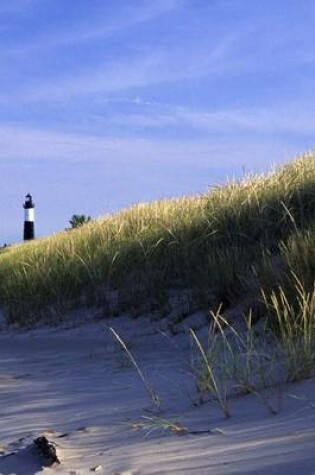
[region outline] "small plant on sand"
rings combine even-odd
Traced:
[[[135,368],[148,394],[153,405],[157,410],[160,410],[160,403],[159,398],[152,385],[139,366],[137,362],[125,343],[116,331],[112,327],[110,330],[125,352],[131,362]]]
[[[293,275],[295,293],[294,297],[290,299],[282,287],[272,291],[269,297],[263,292],[263,298],[269,314],[270,325],[274,327],[275,332],[281,345],[283,354],[282,357],[285,365],[286,379],[289,382],[294,382],[311,377],[315,364],[315,281],[313,291],[307,291],[297,276]]]
[[[179,422],[178,421],[174,422],[168,419],[164,419],[156,417],[148,416],[142,416],[142,420],[131,424],[131,428],[137,430],[142,430],[146,431],[146,436],[157,430],[170,433],[179,436],[187,435],[189,434],[193,435],[197,435],[212,434],[210,435],[221,434],[225,436],[226,432],[219,428],[208,429],[190,430]]]
[[[250,310],[248,317],[244,318],[245,326],[243,331],[238,330],[233,326],[220,314],[221,305],[216,313],[211,312],[212,323],[209,330],[207,346],[204,348],[194,332],[190,330],[199,352],[199,360],[194,364],[193,369],[198,389],[202,393],[210,394],[218,404],[225,417],[230,417],[230,412],[228,398],[238,394],[254,394],[262,399],[270,412],[276,412],[269,402],[267,397],[262,398],[258,390],[269,388],[273,384],[274,372],[273,358],[267,358],[264,349],[265,344],[254,333],[252,326],[252,314]]]
[[[211,348],[209,352],[205,350],[200,340],[197,336],[194,330],[190,329],[190,333],[194,341],[200,356],[200,364],[194,367],[194,371],[198,386],[201,391],[206,391],[213,396],[214,399],[218,404],[221,410],[226,418],[230,417],[230,412],[228,402],[226,380],[218,375],[217,375],[213,361],[214,352],[210,351],[214,348]]]
[[[199,390],[203,391],[211,395],[218,404],[225,417],[230,416],[228,398],[236,394],[254,394],[263,402],[271,413],[275,414],[279,412],[282,399],[282,385],[287,382],[295,382],[312,376],[315,365],[315,288],[311,292],[306,290],[302,283],[293,275],[295,282],[295,296],[290,300],[282,287],[272,291],[269,295],[262,291],[263,299],[268,316],[265,324],[255,331],[252,324],[252,312],[249,313],[242,328],[238,329],[226,320],[220,313],[221,307],[216,314],[211,311],[212,323],[210,327],[208,342],[206,348],[202,345],[200,340],[191,329],[191,334],[198,350],[199,358],[193,369]],[[277,394],[277,407],[270,403],[270,398]]]
[[[188,429],[178,422],[173,422],[169,420],[156,417],[146,416],[142,416],[142,420],[138,422],[132,423],[131,427],[136,430],[144,430],[146,433],[146,437],[153,433],[155,431],[169,432],[170,433],[179,436],[189,434]]]

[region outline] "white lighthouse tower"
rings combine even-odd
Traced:
[[[35,222],[34,204],[32,200],[32,196],[28,193],[26,196],[25,202],[23,206],[25,211],[24,228],[24,241],[26,241],[34,239],[35,235],[35,227],[34,220]]]

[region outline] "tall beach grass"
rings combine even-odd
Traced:
[[[278,285],[294,288],[294,278],[287,269],[292,269],[297,278],[310,288],[314,279],[315,173],[315,154],[310,153],[267,175],[245,177],[242,181],[229,181],[225,186],[213,187],[204,195],[140,204],[122,212],[88,223],[80,228],[28,243],[12,246],[0,255],[0,303],[5,309],[8,321],[31,325],[42,318],[81,305],[103,307],[105,315],[133,307],[140,313],[150,310],[166,313],[171,290],[190,290],[194,306],[208,309],[221,303],[226,308],[250,293],[255,299],[260,293],[261,285],[272,288]]]

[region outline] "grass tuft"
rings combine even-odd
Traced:
[[[113,328],[110,328],[110,330],[114,336],[125,352],[131,362],[135,368],[145,388],[154,407],[158,410],[160,409],[160,403],[159,398],[150,381],[145,375],[138,364],[131,352],[123,340]]]
[[[230,398],[239,394],[254,394],[263,402],[271,413],[275,414],[279,411],[283,385],[288,382],[293,383],[312,376],[315,366],[315,286],[312,292],[308,292],[294,275],[296,282],[296,290],[295,299],[290,301],[283,288],[279,288],[268,295],[262,291],[264,305],[268,318],[263,326],[257,331],[252,324],[252,313],[248,315],[242,328],[238,329],[240,322],[233,324],[227,321],[220,313],[220,309],[216,314],[212,312],[213,322],[211,326],[207,346],[203,346],[193,331],[191,333],[198,349],[199,357],[193,367],[193,373],[196,380],[198,390],[211,396],[218,404],[225,417],[230,417],[229,402]],[[271,403],[267,393],[271,390],[272,397],[277,390],[279,407],[275,408]]]

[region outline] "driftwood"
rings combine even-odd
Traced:
[[[57,452],[55,446],[44,436],[40,436],[34,440],[34,443],[38,448],[41,452],[43,456],[51,465],[55,463],[59,464],[61,463],[57,455]]]

